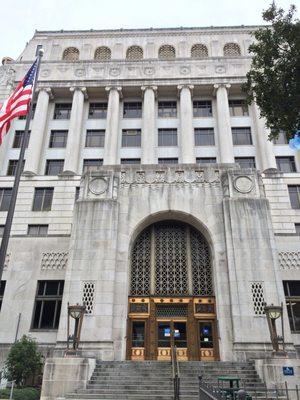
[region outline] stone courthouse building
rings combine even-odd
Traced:
[[[252,40],[251,33],[256,27],[235,27],[69,31],[37,31],[16,61],[5,57],[0,72],[0,101],[6,98],[31,65],[40,47],[44,49],[35,108],[16,208],[7,258],[0,291],[0,354],[3,363],[10,345],[25,333],[35,338],[47,356],[63,354],[67,338],[67,304],[85,303],[86,307],[83,323],[80,347],[84,356],[105,360],[170,360],[172,344],[177,344],[179,360],[224,361],[243,361],[270,356],[272,348],[263,304],[284,304],[284,337],[288,354],[295,359],[300,353],[300,155],[288,147],[284,132],[275,143],[267,140],[268,132],[255,104],[247,107],[241,87],[251,63],[248,48]],[[0,149],[0,227],[3,231],[25,120],[21,118],[14,122]]]

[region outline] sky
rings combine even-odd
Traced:
[[[33,35],[35,30],[51,30],[110,29],[129,28],[182,27],[246,25],[253,25],[262,24],[262,10],[267,8],[272,0],[9,0],[0,0],[1,19],[0,30],[0,61],[5,55],[16,59]],[[287,10],[292,2],[297,5],[300,10],[300,0],[276,0],[276,4]]]

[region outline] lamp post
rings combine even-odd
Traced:
[[[265,308],[264,308],[267,319],[272,344],[274,353],[280,355],[285,355],[284,346],[284,340],[283,317],[283,305],[281,302],[281,306],[274,306],[273,304],[269,305],[269,306],[265,304]],[[281,318],[282,326],[282,335],[281,337],[277,335],[276,320],[280,318]],[[282,350],[280,350],[279,345],[280,341],[282,344]]]
[[[69,302],[68,305],[68,315],[67,336],[67,350],[66,354],[72,355],[76,354],[76,352],[78,349],[79,344],[83,318],[84,314],[86,308],[85,305],[79,305],[78,303],[75,305],[69,305]],[[75,321],[74,330],[74,334],[70,336],[70,320],[72,317]],[[71,351],[69,348],[70,339],[72,339],[73,340],[72,349]]]

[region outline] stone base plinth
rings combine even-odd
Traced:
[[[277,357],[275,356],[271,358],[261,359],[255,359],[255,365],[256,369],[260,377],[266,384],[268,389],[281,388],[285,388],[285,381],[289,389],[295,389],[295,385],[299,385],[300,379],[300,359],[296,358],[282,357]],[[284,375],[283,371],[283,367],[293,367],[294,371],[294,375]]]

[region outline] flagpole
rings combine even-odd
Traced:
[[[24,133],[22,136],[20,152],[19,159],[17,165],[12,193],[8,211],[1,244],[0,253],[0,285],[3,272],[7,251],[13,219],[17,197],[20,180],[22,172],[22,168],[24,159],[29,128],[33,112],[33,107],[36,87],[37,83],[41,60],[44,52],[41,48],[38,53],[37,61],[36,74],[33,85],[32,94],[29,111],[26,118],[26,123]]]

